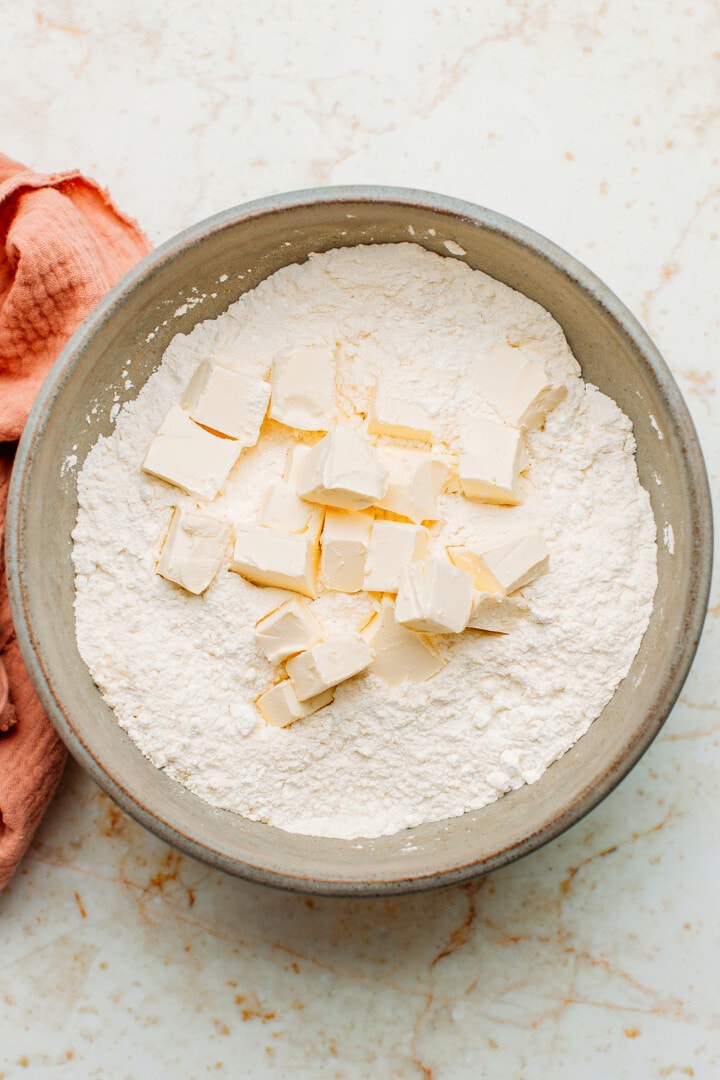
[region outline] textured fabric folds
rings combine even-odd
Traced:
[[[137,224],[116,210],[107,192],[78,173],[39,175],[0,153],[0,889],[8,882],[22,857],[57,786],[65,759],[65,750],[32,688],[13,630],[5,580],[4,549],[6,502],[15,446],[41,383],[75,329],[112,285],[151,247]]]

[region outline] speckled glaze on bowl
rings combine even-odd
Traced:
[[[696,650],[706,610],[711,571],[712,525],[709,487],[698,439],[679,390],[652,342],[616,297],[587,269],[551,242],[508,218],[467,203],[426,192],[378,187],[338,187],[296,192],[264,199],[227,211],[190,228],[149,255],[108,294],[74,335],[45,382],[21,440],[11,486],[7,539],[11,601],[20,644],[38,694],[69,749],[122,808],[167,842],[214,866],[258,882],[308,892],[339,895],[399,893],[451,884],[494,869],[535,849],[577,822],[619,783],[655,737],[680,692]],[[99,435],[112,432],[112,407],[132,397],[157,366],[172,336],[224,311],[238,296],[281,267],[333,247],[411,240],[443,256],[463,248],[465,261],[540,302],[559,321],[587,379],[617,401],[634,423],[639,475],[651,498],[659,536],[659,584],[652,620],[627,678],[585,736],[537,781],[476,812],[368,841],[343,841],[292,834],[211,807],[150,764],[120,728],[90,676],[75,644],[70,536],[77,512],[75,473]],[[131,358],[133,387],[127,390],[122,372]]]

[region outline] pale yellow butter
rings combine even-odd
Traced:
[[[387,598],[383,598],[380,611],[365,628],[363,634],[374,653],[374,658],[368,669],[370,673],[375,674],[390,686],[397,686],[404,682],[421,683],[435,675],[445,666],[445,662],[424,637],[396,623],[393,602]]]
[[[187,511],[177,506],[173,513],[170,526],[156,569],[159,575],[194,594],[201,594],[211,583],[222,565],[231,531],[229,525],[214,518]]]
[[[443,462],[422,451],[387,449],[383,448],[377,453],[388,474],[388,485],[385,495],[377,502],[378,506],[417,523],[438,520],[438,498],[448,474],[448,468]]]
[[[504,595],[504,589],[488,568],[481,553],[473,549],[457,546],[448,546],[446,550],[451,562],[471,576],[474,587],[479,593]]]
[[[527,464],[527,458],[524,437],[519,430],[508,425],[475,417],[464,417],[460,427],[459,472],[460,485],[465,496],[476,500],[498,504],[513,505],[520,502],[519,485],[520,474]]]
[[[287,661],[287,671],[292,681],[299,700],[304,701],[321,693],[356,675],[368,667],[373,658],[373,653],[366,641],[358,634],[341,636],[320,643]]]
[[[502,419],[513,426],[530,430],[542,426],[548,414],[567,394],[565,387],[553,385],[543,365],[519,347],[512,347],[506,344],[498,344],[490,349],[479,359],[474,371],[474,380],[480,392]]]
[[[290,679],[286,679],[271,688],[259,697],[256,702],[257,707],[264,719],[272,726],[283,728],[311,715],[332,702],[334,695],[332,689],[326,691],[300,702]]]
[[[396,621],[410,629],[428,633],[459,633],[464,630],[470,617],[474,590],[471,576],[448,561],[435,557],[430,557],[424,562],[411,563],[407,566],[398,591],[395,612]]]
[[[287,455],[285,470],[284,475],[284,479],[297,487],[297,480],[300,467],[311,451],[312,447],[302,443],[298,443],[291,448]]]
[[[301,499],[292,483],[282,480],[271,486],[265,493],[258,516],[258,523],[263,526],[292,533],[301,533],[308,530],[318,535],[322,526],[324,510]]]
[[[209,361],[203,361],[196,370],[181,400],[181,405],[197,423],[238,441],[243,448],[254,446],[257,442],[270,397],[270,384],[263,380]]]
[[[215,498],[225,482],[243,447],[240,442],[213,434],[193,421],[187,412],[180,406],[173,406],[167,413],[149,447],[142,465],[142,470],[199,498],[210,501]]]
[[[347,511],[327,509],[321,539],[320,576],[325,587],[331,590],[349,593],[356,593],[362,590],[373,519],[371,514],[360,511]]]
[[[322,630],[306,602],[296,597],[292,597],[260,620],[255,626],[255,640],[267,659],[273,663],[281,663],[289,657],[309,648],[322,639]]]
[[[506,634],[511,632],[521,620],[527,617],[529,612],[529,604],[521,597],[510,597],[493,592],[475,591],[470,619],[467,624],[468,628],[481,630],[489,632]]]
[[[450,560],[457,566],[471,574],[475,589],[480,592],[506,594],[512,594],[549,570],[549,552],[542,536],[536,529],[520,535],[492,548],[476,547],[447,547]]]
[[[364,580],[364,589],[371,592],[396,593],[405,569],[408,564],[425,556],[428,545],[428,531],[422,526],[391,521],[378,520],[373,523]]]
[[[299,461],[296,475],[297,489],[300,497],[309,501],[341,509],[356,510],[364,509],[378,502],[387,489],[387,475],[374,450],[363,436],[355,430],[344,425],[337,425]]]
[[[529,531],[499,546],[483,552],[482,556],[487,567],[508,595],[525,586],[549,570],[549,553],[544,539],[538,531]]]
[[[331,428],[337,416],[336,386],[336,361],[333,351],[324,345],[296,349],[274,359],[271,378],[272,390],[269,417],[283,424],[300,430],[317,431],[326,431]]]
[[[318,558],[318,539],[314,534],[306,533],[296,534],[250,525],[236,529],[234,552],[229,568],[257,585],[287,589],[312,598],[316,596],[316,578]]]
[[[427,442],[431,442],[432,436],[430,418],[423,406],[387,386],[382,377],[378,377],[368,412],[368,433],[378,434]]]

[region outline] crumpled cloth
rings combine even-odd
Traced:
[[[39,175],[0,153],[0,890],[8,882],[29,844],[61,776],[67,753],[37,698],[22,660],[12,625],[5,576],[4,542],[7,495],[14,451],[34,399],[47,372],[74,330],[111,286],[151,248],[139,225],[116,210],[107,192],[78,173]]]

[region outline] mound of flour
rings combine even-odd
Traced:
[[[655,525],[647,494],[638,483],[631,423],[612,401],[584,381],[559,327],[547,312],[522,295],[450,257],[440,257],[410,243],[334,250],[280,270],[219,317],[173,339],[159,369],[120,414],[112,437],[98,439],[79,476],[79,513],[74,535],[77,639],[82,656],[118,720],[148,759],[210,803],[291,831],[344,838],[378,836],[483,806],[509,790],[534,781],[588,729],[629,669],[649,620],[656,583]],[[451,493],[440,498],[440,523],[431,529],[431,552],[453,543],[500,539],[527,526],[540,528],[550,549],[551,571],[524,590],[532,614],[507,636],[471,632],[434,639],[448,665],[427,683],[392,689],[368,672],[338,687],[333,705],[286,730],[267,727],[259,717],[253,701],[273,680],[274,670],[254,644],[253,625],[288,595],[222,571],[203,597],[194,597],[155,574],[155,564],[174,503],[196,505],[174,488],[140,472],[147,446],[168,408],[178,401],[200,359],[208,357],[265,376],[277,351],[313,344],[339,346],[338,399],[347,422],[360,428],[377,373],[402,397],[420,402],[435,418],[441,454],[452,452],[460,414],[488,413],[472,375],[477,352],[504,340],[529,346],[568,393],[542,430],[529,435],[531,466],[520,507],[483,506]],[[211,512],[233,523],[253,520],[266,487],[282,477],[288,450],[301,435],[267,420],[257,447],[244,452]],[[327,634],[351,632],[366,623],[374,608],[370,597],[325,592],[311,606]]]

